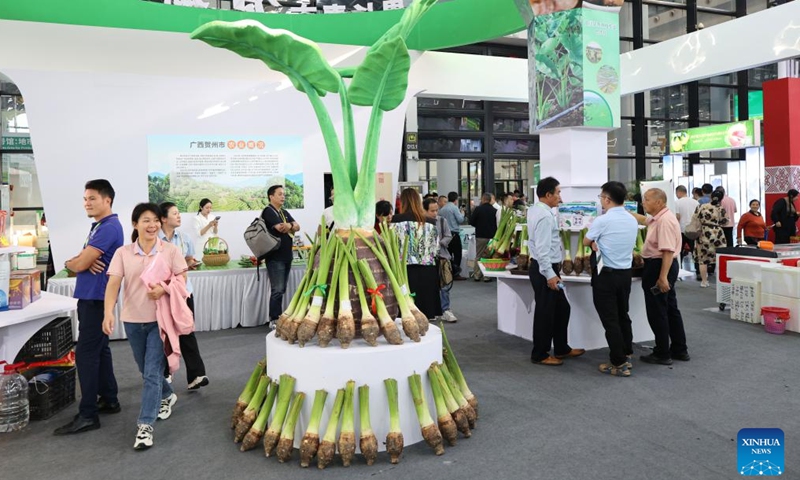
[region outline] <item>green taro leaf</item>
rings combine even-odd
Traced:
[[[326,92],[339,92],[339,75],[325,59],[321,50],[316,44],[289,31],[269,28],[258,22],[251,20],[243,20],[235,22],[213,21],[203,25],[192,32],[191,38],[201,40],[214,47],[225,48],[246,58],[260,59],[270,68],[285,74],[297,90],[304,91],[303,83],[309,83],[319,95],[324,96]]]
[[[355,105],[377,107],[384,111],[390,111],[400,105],[405,98],[408,84],[408,72],[410,68],[410,57],[404,40],[397,36],[395,39],[384,42],[381,46],[366,55],[363,62],[356,70],[348,90],[349,100]]]
[[[536,66],[537,71],[541,72],[548,77],[557,78],[559,69],[550,57],[543,55],[539,54],[535,54]]]

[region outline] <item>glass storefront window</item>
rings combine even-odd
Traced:
[[[703,25],[704,28],[708,28],[728,21],[733,20],[737,17],[732,16],[713,13],[703,12],[698,12],[698,23]]]
[[[654,118],[683,119],[689,117],[688,102],[688,89],[687,85],[679,85],[659,89],[655,89],[649,92],[645,92],[645,109],[649,106],[650,112],[645,111],[645,115]]]
[[[748,72],[748,86],[760,88],[762,87],[763,82],[776,79],[777,77],[777,64],[772,64],[750,69]]]
[[[479,117],[438,117],[420,116],[418,119],[420,130],[460,131],[483,131],[483,118]]]
[[[643,38],[647,40],[658,41],[662,41],[677,37],[687,33],[687,26],[685,6],[677,4],[673,6],[655,5],[648,5],[646,4],[642,6],[645,23],[643,34]]]
[[[420,159],[417,163],[418,169],[419,181],[428,183],[428,192],[436,191],[438,187],[437,176],[437,160],[426,160]]]
[[[538,141],[528,140],[498,139],[494,139],[494,153],[527,154],[534,154],[538,153],[539,149]]]
[[[438,138],[420,138],[419,145],[419,151],[439,153],[466,152],[479,153],[483,153],[483,139],[448,138],[440,137]]]
[[[621,156],[635,155],[635,150],[632,142],[633,136],[633,120],[629,118],[621,118],[621,128],[608,133],[608,155]]]
[[[482,101],[455,99],[432,98],[418,97],[417,104],[419,108],[442,109],[465,110],[484,110],[484,105]]]
[[[734,121],[736,114],[734,107],[734,99],[736,92],[736,88],[712,87],[699,85],[699,113],[698,117],[700,121],[716,121],[727,122]]]
[[[530,130],[530,124],[528,119],[502,118],[495,118],[493,122],[493,131],[500,133],[522,133],[529,134]]]
[[[39,183],[38,176],[34,162],[34,156],[31,154],[3,154],[1,158],[3,183],[7,183],[13,186],[11,194],[11,203],[13,208],[42,208],[41,192],[39,188]]]
[[[618,158],[612,157],[608,159],[608,176],[609,180],[618,181],[626,185],[626,186],[630,192],[634,189],[636,182],[636,176],[635,159],[631,157],[627,158],[622,157]]]
[[[528,197],[529,202],[531,196],[529,190],[529,185],[535,185],[538,181],[538,160],[515,159],[511,160],[496,160],[494,164],[495,177],[494,182],[494,190],[496,194],[505,193],[511,193],[517,190]]]
[[[4,95],[0,97],[0,123],[1,121],[0,130],[4,135],[13,134],[29,134],[28,124],[23,97],[16,95]]]

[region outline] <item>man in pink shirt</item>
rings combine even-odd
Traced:
[[[734,213],[737,213],[737,208],[735,200],[731,197],[727,195],[723,187],[720,186],[716,188],[723,193],[723,198],[720,203],[721,207],[726,211],[727,215],[728,221],[722,228],[727,242],[727,246],[733,246]]]
[[[687,361],[691,360],[687,349],[684,327],[674,287],[679,271],[678,260],[682,243],[680,225],[676,217],[666,206],[667,199],[665,191],[658,189],[650,189],[644,195],[643,204],[645,211],[650,217],[634,214],[639,223],[648,225],[647,235],[642,253],[645,263],[642,275],[642,283],[648,320],[655,337],[655,346],[651,354],[639,357],[644,363],[671,365],[674,360]]]

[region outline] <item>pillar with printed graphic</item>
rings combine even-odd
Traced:
[[[529,104],[531,132],[540,135],[541,177],[552,176],[560,180],[564,201],[596,201],[599,188],[608,178],[607,132],[620,127],[619,11],[623,1],[594,0],[554,2],[543,0],[517,0],[517,6],[528,24]]]
[[[800,78],[783,78],[763,83],[764,99],[764,137],[765,167],[764,178],[765,204],[762,209],[768,224],[772,223],[769,218],[773,204],[784,197],[789,189],[800,190]],[[796,208],[799,202],[795,202]]]

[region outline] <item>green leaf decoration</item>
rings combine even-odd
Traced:
[[[306,91],[306,86],[310,85],[322,97],[327,92],[339,92],[339,75],[325,59],[321,50],[315,43],[286,30],[269,28],[254,20],[243,20],[235,22],[212,21],[198,28],[191,34],[191,38],[201,40],[214,47],[225,48],[246,58],[260,59],[270,68],[285,74],[297,90]]]
[[[384,111],[390,111],[400,105],[405,98],[408,84],[408,72],[410,68],[410,57],[404,39],[399,37],[385,42],[381,46],[367,54],[361,65],[357,68],[349,87],[348,93],[351,103],[356,105],[377,107]]]

